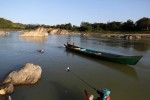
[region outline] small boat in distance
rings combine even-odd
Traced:
[[[112,62],[123,64],[132,65],[138,64],[136,63],[143,57],[141,56],[128,56],[115,54],[103,52],[89,49],[84,48],[73,45],[75,44],[70,44],[68,43],[63,45],[66,47],[66,50],[72,51],[76,53],[83,54],[83,55],[99,59]]]

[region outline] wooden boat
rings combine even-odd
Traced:
[[[66,48],[66,50],[72,51],[78,53],[88,56],[96,58],[103,60],[104,60],[117,63],[124,64],[133,65],[137,64],[137,62],[143,57],[141,56],[127,56],[115,54],[103,52],[89,49],[87,49],[80,47],[70,44],[66,43],[68,44],[64,44],[64,45]]]

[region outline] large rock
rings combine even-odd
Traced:
[[[61,30],[61,33],[59,34],[68,34],[70,33],[66,30]]]
[[[58,34],[68,34],[70,33],[66,30],[61,29],[57,28],[49,28],[48,31],[48,33],[53,35]]]
[[[35,83],[41,78],[42,70],[40,66],[29,63],[27,63],[23,68],[18,71],[14,71],[9,74],[3,82],[3,84],[8,83],[12,83],[13,85],[28,84],[34,84]]]
[[[3,95],[10,94],[14,91],[14,87],[12,83],[6,83],[0,86],[0,95]]]
[[[143,37],[136,35],[138,36],[135,36],[136,39],[141,39]]]
[[[18,71],[14,71],[9,74],[3,82],[4,83],[0,84],[0,100],[6,100],[7,97],[7,100],[11,100],[11,96],[10,95],[8,96],[7,94],[11,94],[14,90],[14,85],[27,84],[33,84],[35,83],[41,78],[42,70],[40,66],[28,63],[23,67],[23,68]]]
[[[11,94],[14,90],[14,87],[12,83],[5,83],[7,84],[2,84],[0,87],[0,100],[11,100],[11,96],[9,95],[9,96],[6,94]]]
[[[27,36],[31,37],[35,37],[48,36],[48,34],[47,29],[43,28],[38,28],[37,30],[33,30],[28,32],[25,32],[22,34],[18,36],[22,36],[29,37]]]
[[[48,31],[50,32],[49,33],[53,35],[56,34],[58,34],[60,31],[60,29],[52,29]]]
[[[9,33],[4,31],[0,31],[0,36],[8,35]]]
[[[18,36],[30,37],[28,36],[32,37],[43,36],[48,36],[48,34],[53,34],[51,35],[60,34],[68,34],[70,33],[66,30],[58,28],[41,28],[43,27],[38,28],[38,29],[26,32],[22,32],[24,33]]]

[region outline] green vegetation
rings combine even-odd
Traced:
[[[93,23],[85,22],[81,22],[81,25],[79,26],[72,25],[71,23],[57,25],[53,26],[46,25],[42,24],[44,25],[34,24],[28,24],[14,23],[11,21],[7,20],[3,18],[0,18],[0,29],[36,29],[40,27],[51,28],[57,28],[69,30],[71,31],[84,32],[101,33],[101,32],[105,33],[105,31],[111,31],[118,32],[116,31],[127,32],[136,32],[140,31],[145,32],[149,32],[150,30],[150,18],[146,18],[146,17],[140,19],[134,23],[132,20],[128,20],[125,22],[116,22],[116,21],[105,23]]]
[[[0,29],[19,29],[24,28],[23,24],[17,23],[13,23],[12,21],[4,19],[5,18],[0,18]]]
[[[54,26],[52,27],[63,29],[67,29],[68,31],[68,29],[72,31],[87,32],[94,32],[98,33],[106,31],[118,31],[127,32],[125,31],[130,32],[128,31],[132,32],[137,31],[135,32],[140,31],[146,31],[144,32],[150,31],[150,18],[146,18],[146,17],[140,19],[134,23],[132,20],[128,20],[125,22],[116,22],[116,21],[105,23],[96,23],[82,22],[80,26],[71,25],[70,23],[68,24],[63,24]]]
[[[32,24],[27,24],[15,23],[9,20],[2,18],[0,18],[0,29],[29,29],[27,30],[32,29],[37,29],[39,27],[51,27],[46,25]]]

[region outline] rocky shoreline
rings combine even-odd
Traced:
[[[96,36],[104,38],[119,38],[131,40],[134,39],[139,39],[146,38],[150,38],[150,34],[93,34],[91,35]]]
[[[56,28],[45,28],[41,27],[35,30],[27,30],[17,31],[23,33],[18,36],[23,37],[47,37],[49,35],[73,35],[88,36],[97,36],[103,38],[119,38],[131,40],[133,39],[137,39],[150,38],[150,34],[148,33],[149,34],[137,33],[139,34],[135,33],[137,34],[133,33],[128,33],[122,32],[124,33],[118,32],[108,32],[104,33],[106,32],[102,33],[104,32],[98,33],[91,33],[85,32],[83,33],[70,31],[62,29]],[[4,31],[0,31],[0,36],[8,35],[9,33]]]
[[[55,28],[51,28],[47,29],[47,32],[52,35],[58,34],[56,35],[63,34],[70,34],[70,32],[66,30],[62,29],[57,28],[59,29]]]
[[[53,28],[43,28],[41,27],[35,30],[27,31],[22,31],[22,34],[18,36],[23,37],[43,37],[44,35],[44,37],[49,35],[52,34],[50,35],[61,34],[68,34],[70,33],[66,30],[59,29]]]
[[[32,37],[36,37],[34,36],[38,37],[45,36],[43,37],[48,36],[47,30],[44,28],[38,28],[38,29],[30,31],[24,32],[18,36],[23,37],[29,37],[27,36]]]
[[[0,31],[0,36],[4,36],[9,34],[9,32],[4,31]]]

